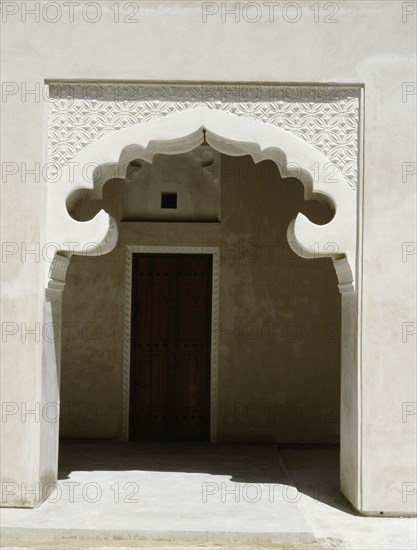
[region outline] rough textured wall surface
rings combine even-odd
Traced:
[[[222,156],[221,221],[216,223],[121,222],[121,181],[112,180],[104,187],[103,200],[83,204],[80,216],[88,220],[102,207],[118,220],[120,232],[117,248],[109,255],[97,257],[72,257],[64,293],[61,387],[62,410],[61,437],[121,438],[123,325],[124,303],[124,251],[127,244],[171,246],[219,246],[221,254],[220,277],[218,435],[221,441],[304,442],[339,442],[340,347],[340,298],[331,259],[304,260],[291,251],[286,238],[287,225],[297,212],[302,211],[316,223],[323,223],[331,218],[330,208],[321,203],[303,200],[303,185],[295,179],[281,179],[275,165],[268,161],[255,165],[250,157],[233,158]]]

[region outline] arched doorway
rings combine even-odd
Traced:
[[[201,143],[203,128],[207,143],[217,150],[232,156],[248,154],[257,162],[266,159],[274,161],[284,176],[295,176],[303,183],[305,199],[321,196],[322,200],[330,202],[335,208],[335,215],[329,223],[322,225],[313,224],[304,214],[299,214],[288,227],[288,239],[294,251],[305,258],[314,258],[318,255],[332,258],[338,277],[340,290],[346,297],[343,304],[344,315],[342,333],[342,487],[347,497],[357,494],[352,480],[358,475],[353,434],[357,433],[357,419],[349,417],[348,410],[344,410],[344,404],[351,399],[356,400],[355,381],[352,377],[352,369],[344,378],[343,363],[349,367],[355,356],[355,307],[354,280],[356,253],[356,201],[353,193],[341,174],[335,171],[335,177],[329,181],[321,168],[329,162],[323,155],[297,138],[280,129],[209,109],[195,109],[170,117],[116,132],[87,147],[78,155],[74,180],[70,183],[63,181],[63,186],[55,188],[49,199],[57,206],[48,229],[60,246],[61,251],[50,272],[54,275],[54,266],[66,264],[65,256],[76,254],[87,255],[104,254],[113,248],[117,240],[117,227],[102,210],[92,221],[78,222],[69,216],[65,206],[71,211],[87,192],[98,198],[106,181],[114,177],[123,177],[130,162],[137,157],[150,161],[158,153],[172,154],[190,151]],[[90,183],[86,182],[85,169],[87,165],[94,168],[94,177]],[[49,285],[52,291],[59,277],[52,276]]]

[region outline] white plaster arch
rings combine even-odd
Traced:
[[[48,197],[47,241],[56,243],[64,255],[78,254],[98,255],[107,253],[117,244],[118,233],[116,222],[102,210],[91,221],[77,222],[69,213],[73,200],[88,191],[92,199],[100,197],[104,183],[113,177],[123,178],[129,162],[139,157],[151,162],[155,153],[176,154],[189,151],[201,144],[203,128],[207,143],[218,151],[235,156],[250,154],[255,162],[267,159],[273,160],[284,177],[296,177],[303,183],[305,199],[309,199],[318,194],[332,202],[335,212],[333,219],[325,225],[316,225],[300,212],[290,224],[288,230],[288,242],[295,252],[304,258],[331,257],[334,262],[341,292],[354,290],[356,243],[356,194],[336,166],[322,153],[300,138],[276,126],[218,110],[202,107],[187,110],[151,121],[112,132],[81,150],[72,162],[63,167],[58,181],[50,185]],[[332,169],[329,176],[329,165]]]

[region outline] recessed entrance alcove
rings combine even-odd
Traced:
[[[88,110],[75,85],[71,100],[52,86],[50,158],[61,158],[56,184],[50,188],[48,233],[60,250],[50,268],[47,284],[49,304],[59,303],[65,283],[62,324],[61,435],[67,437],[118,439],[166,439],[167,433],[202,441],[306,443],[337,443],[341,437],[341,490],[354,502],[357,498],[357,422],[347,412],[356,401],[356,287],[357,281],[356,166],[340,146],[340,138],[357,143],[359,95],[355,89],[341,89],[336,97],[323,98],[306,86],[296,98],[288,99],[280,87],[260,88],[263,94],[276,93],[276,101],[245,100],[218,104],[216,98],[197,99],[193,86],[148,87],[145,91],[164,112],[149,112],[149,103],[139,96],[129,103],[125,98],[108,99],[109,88],[103,85],[103,100],[91,99]],[[151,208],[145,221],[123,215],[127,205],[131,208],[138,186],[126,203],[126,182],[135,185],[134,171],[160,162],[179,167],[182,155],[195,154],[203,144],[219,155],[219,180],[213,188],[218,206],[212,219],[183,218],[161,220]],[[54,128],[62,118],[70,111],[85,123],[82,149],[74,127],[72,149],[55,140]],[[161,210],[172,211],[181,206],[181,189],[163,184],[157,191]],[[145,401],[159,404],[159,413],[148,419],[150,430],[140,430],[132,419],[146,419]],[[147,331],[154,319],[160,330],[162,324],[185,327],[181,334],[175,329],[157,337]],[[179,375],[172,377],[164,362],[168,356],[176,357]],[[205,197],[203,188],[194,205],[201,209]],[[178,98],[159,103],[166,90]],[[109,113],[117,114],[113,124],[103,122]],[[147,359],[156,357],[157,375]],[[204,172],[211,161],[194,165]],[[146,346],[158,348],[158,353],[139,350]],[[70,150],[77,151],[68,170]],[[171,346],[182,348],[170,356]],[[66,124],[73,124],[74,116],[68,116]],[[331,147],[334,138],[340,147]]]
[[[289,222],[300,211],[320,225],[330,221],[334,214],[327,202],[305,201],[302,183],[295,178],[282,178],[276,165],[271,160],[255,164],[250,156],[235,157],[221,155],[221,217],[218,223],[162,221],[123,222],[123,196],[125,180],[111,179],[104,186],[102,199],[84,200],[77,208],[77,220],[86,221],[103,208],[117,221],[119,229],[118,245],[107,256],[74,256],[68,269],[63,304],[63,327],[61,377],[61,436],[69,438],[136,438],[128,429],[138,414],[143,418],[143,429],[136,428],[137,436],[152,439],[187,439],[246,442],[315,443],[338,443],[340,414],[340,297],[331,258],[302,259],[288,245],[286,233]],[[182,168],[174,156],[167,156],[179,172]],[[125,338],[125,322],[131,320],[130,336]],[[207,428],[197,430],[197,419]],[[125,353],[134,355],[126,362]],[[187,426],[174,422],[180,418]],[[130,404],[122,399],[128,395]]]

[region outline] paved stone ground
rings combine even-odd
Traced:
[[[98,442],[64,442],[61,446],[59,489],[38,510],[3,509],[1,514],[3,548],[26,548],[66,550],[94,548],[130,548],[180,550],[202,550],[287,548],[295,550],[328,548],[371,549],[402,549],[415,548],[415,520],[395,518],[366,518],[358,516],[338,491],[338,450],[334,448],[279,448],[269,445],[154,444]]]
[[[249,542],[307,542],[313,540],[313,533],[309,530],[295,501],[297,491],[290,484],[275,447],[270,445],[246,445],[106,443],[67,443],[62,445],[58,491],[37,510],[4,510],[2,516],[3,534],[12,535],[17,528],[21,536],[29,538],[53,537],[59,528],[61,537],[77,536],[100,538],[109,534],[115,537],[175,540],[214,543],[228,541]]]
[[[417,545],[417,518],[364,517],[359,515],[339,491],[339,452],[338,448],[303,447],[294,448],[278,448],[279,453],[283,460],[289,477],[299,492],[300,496],[298,503],[306,521],[316,538],[325,547],[337,547],[353,550],[380,550],[415,549]]]

